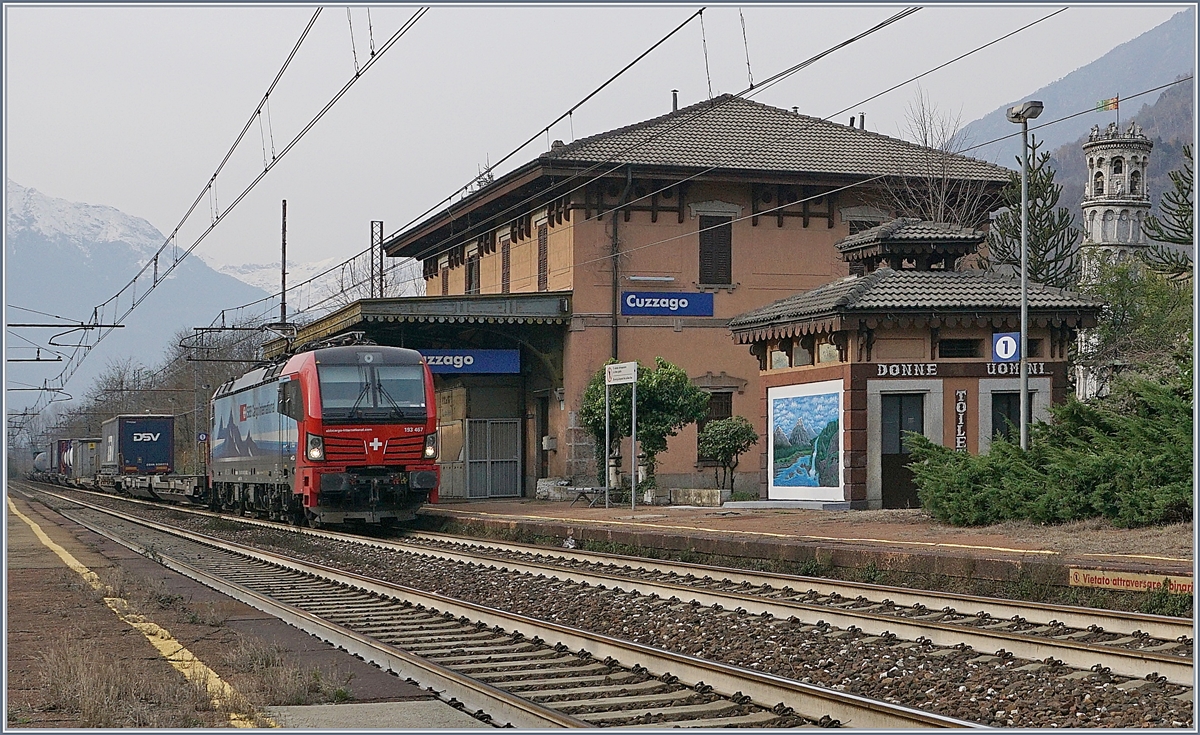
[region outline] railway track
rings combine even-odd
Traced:
[[[974,723],[632,642],[308,562],[157,523],[56,493],[54,497],[76,507],[59,511],[78,523],[390,670],[436,688],[484,721],[521,727],[748,727],[847,726],[874,728],[973,727]]]
[[[1192,620],[1162,616],[1059,605],[1038,604],[958,594],[921,591],[893,587],[605,554],[419,533],[397,540],[373,539],[333,532],[306,530],[318,536],[422,554],[463,563],[499,562],[514,571],[602,587],[632,588],[643,594],[697,601],[702,605],[823,623],[844,629],[859,629],[870,635],[894,635],[909,640],[927,640],[937,646],[969,645],[981,651],[998,651],[1034,661],[1055,660],[1083,670],[1098,668],[1138,679],[1163,677],[1175,684],[1190,685],[1194,680]],[[276,527],[270,522],[240,519],[245,523]],[[186,510],[206,516],[208,511]]]
[[[473,547],[472,556],[456,560],[444,549],[436,556],[427,552],[431,539],[410,539],[419,545],[320,531],[302,531],[250,519],[207,520],[205,512],[185,514],[153,504],[144,506],[146,515],[191,517],[192,528],[217,528],[226,538],[291,550],[294,554],[432,589],[547,620],[568,620],[601,633],[765,671],[789,678],[937,711],[954,718],[1008,726],[1145,725],[1148,721],[1180,727],[1192,722],[1191,682],[1171,684],[1158,672],[1127,679],[1099,663],[1069,668],[1059,658],[1031,659],[1015,656],[1010,650],[958,644],[936,647],[925,634],[904,642],[893,630],[874,635],[854,623],[843,628],[829,624],[825,607],[805,616],[750,615],[746,606],[701,605],[696,589],[670,599],[631,578],[617,577],[601,584],[574,578],[552,564],[556,558],[584,556],[583,564],[626,558],[506,544],[507,553],[541,555],[542,569],[480,554],[490,542],[456,539]],[[728,586],[723,573],[782,577],[640,559],[628,560],[656,569],[660,567],[702,569],[713,575],[707,580],[698,577],[692,582]],[[847,591],[873,587],[826,580],[811,580]],[[1112,616],[1118,620],[1126,614],[1079,608],[1056,608]],[[951,597],[985,603],[1026,604],[957,595]],[[938,594],[900,590],[932,601]],[[97,501],[117,505],[125,501],[101,495]],[[1158,617],[1166,623],[1190,626],[1190,621]]]
[[[937,645],[950,646],[965,643],[981,650],[1003,649],[1014,655],[1035,660],[1053,658],[1084,669],[1100,666],[1118,674],[1139,678],[1154,674],[1177,684],[1193,683],[1194,627],[1190,619],[1059,605],[1037,604],[958,594],[917,591],[902,588],[577,551],[561,551],[526,545],[468,539],[420,532],[402,542],[403,548],[422,548],[442,558],[473,562],[485,559],[500,561],[519,571],[565,578],[596,585],[627,585],[632,580],[643,593],[671,597],[689,595],[703,604],[783,617],[810,618],[816,614],[827,623],[843,628],[853,626],[873,635],[891,633],[911,640],[922,636]]]

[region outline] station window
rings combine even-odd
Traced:
[[[467,259],[465,270],[465,294],[480,294],[480,262],[478,256],[473,256]]]
[[[449,294],[449,269],[444,266],[441,270],[440,280],[441,282],[441,295],[445,296]]]
[[[711,392],[707,415],[697,423],[697,437],[708,422],[732,417],[732,392]],[[697,454],[698,462],[714,462],[712,458],[701,455],[697,447]]]
[[[1012,440],[1019,437],[1020,407],[1019,392],[1006,392],[992,392],[992,435]],[[1032,418],[1032,399],[1034,394],[1032,391],[1028,394],[1029,414]]]
[[[511,245],[509,240],[504,240],[501,245],[501,292],[505,294],[510,293],[511,285],[511,260],[510,247]]]
[[[538,227],[538,291],[544,291],[548,290],[548,226],[543,224]]]
[[[970,358],[979,357],[981,353],[982,340],[974,339],[944,339],[938,341],[938,354],[940,358]]]
[[[812,347],[811,340],[798,340],[793,344],[792,353],[792,366],[799,366],[810,365],[814,364],[814,356],[811,347]]]
[[[817,355],[819,363],[836,363],[841,361],[841,357],[838,349],[836,345],[830,342],[822,342],[818,344]]]
[[[700,215],[699,221],[699,282],[703,284],[725,285],[733,283],[731,254],[732,240],[732,217]]]

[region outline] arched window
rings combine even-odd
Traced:
[[[1097,171],[1094,177],[1093,195],[1102,195],[1104,192],[1104,177],[1102,172]]]
[[[1095,232],[1094,227],[1095,227],[1096,211],[1092,210],[1089,214],[1086,223],[1086,234],[1090,239]]]
[[[1118,157],[1112,160],[1112,174],[1123,174],[1123,166],[1124,162],[1122,158]]]
[[[1140,181],[1141,175],[1139,171],[1135,170],[1129,174],[1129,192],[1132,194],[1140,194]]]

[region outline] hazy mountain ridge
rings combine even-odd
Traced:
[[[1162,194],[1174,188],[1168,174],[1173,170],[1182,170],[1184,164],[1183,147],[1192,141],[1194,80],[1188,80],[1165,90],[1153,104],[1143,105],[1136,113],[1120,118],[1123,130],[1130,120],[1135,120],[1154,145],[1149,155],[1146,185],[1153,203],[1153,210],[1157,215]],[[1059,205],[1068,207],[1075,214],[1077,226],[1083,222],[1081,204],[1087,174],[1082,145],[1087,139],[1086,134],[1053,150],[1050,165],[1056,172],[1055,181],[1063,186]]]
[[[35,189],[24,187],[6,178],[6,228],[8,232],[28,231],[44,238],[48,241],[71,243],[90,256],[93,246],[114,243],[124,243],[145,257],[151,256],[165,241],[165,237],[147,220],[129,215],[111,206],[78,203],[45,195]]]
[[[1010,135],[1020,129],[1006,119],[1005,112],[1012,105],[1027,99],[1041,100],[1046,106],[1041,118],[1031,123],[1031,127],[1094,107],[1098,101],[1118,95],[1125,97],[1166,83],[1193,72],[1196,43],[1196,18],[1194,8],[1188,8],[1171,17],[1168,21],[1113,49],[1100,58],[1017,100],[1013,100],[963,127],[963,137],[976,144]],[[1038,137],[1046,142],[1045,150],[1052,150],[1072,142],[1087,133],[1093,124],[1105,125],[1114,118],[1112,112],[1096,112],[1064,120],[1037,130]],[[1020,150],[1020,138],[1016,136],[975,149],[969,155],[1014,169]],[[1152,104],[1158,98],[1149,94],[1132,104]],[[1121,120],[1129,117],[1122,111]]]
[[[280,286],[280,265],[278,261],[262,264],[256,263],[237,265],[220,265],[212,263],[205,259],[214,270],[271,293],[278,293]],[[291,286],[297,285],[323,273],[333,267],[343,262],[345,258],[335,256],[318,261],[303,263],[288,261],[287,283]]]
[[[5,272],[5,303],[22,309],[7,309],[7,322],[54,321],[25,310],[61,315],[65,320],[88,321],[94,308],[123,288],[166,238],[145,219],[130,216],[113,207],[70,202],[7,181]],[[124,328],[113,332],[91,352],[68,384],[68,391],[80,396],[107,363],[129,358],[148,367],[158,364],[179,331],[206,324],[222,309],[260,299],[268,294],[225,274],[216,272],[198,258],[186,258],[127,319]],[[8,365],[8,381],[36,385],[59,374],[63,363],[18,363]],[[45,347],[54,330],[16,328],[6,342],[11,355],[33,356],[31,342]],[[58,342],[75,343],[81,332],[60,338]],[[34,393],[13,394],[9,398],[33,400]],[[52,348],[68,354],[71,349]]]

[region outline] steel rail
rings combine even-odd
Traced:
[[[803,616],[813,622],[819,619],[842,628],[855,626],[872,635],[893,634],[912,640],[923,636],[940,647],[965,643],[985,653],[1002,649],[1016,656],[1037,661],[1052,657],[1081,670],[1100,664],[1114,673],[1139,679],[1154,673],[1175,684],[1194,685],[1193,661],[1170,654],[981,628],[960,623],[947,623],[824,605],[595,572],[587,572],[558,566],[479,556],[400,541],[375,539],[329,531],[290,528],[296,532],[392,550],[402,550],[465,563],[477,563],[482,559],[521,572],[608,587],[633,588],[662,597],[690,598],[704,605],[743,609],[756,614],[768,613],[777,617]],[[813,578],[653,560],[592,552],[562,551],[520,544],[487,542],[435,534],[414,534],[414,537],[508,551],[573,559],[600,564],[621,564],[634,569],[681,574],[713,573],[726,574],[730,582],[777,587],[790,583],[810,586],[822,593],[885,595],[898,604],[960,602],[984,605],[998,623],[1005,623],[1004,615],[1034,615],[1045,610],[1068,612],[1077,629],[1113,620],[1136,621],[1158,619],[1164,626],[1187,622],[1186,632],[1191,633],[1190,621],[1151,615],[1058,606],[1040,606],[959,594],[915,595],[903,588],[836,582]],[[279,523],[239,518],[239,522],[278,529]],[[1177,626],[1164,629],[1179,635]]]
[[[519,697],[445,667],[321,618],[308,612],[207,572],[184,561],[172,558],[158,550],[154,552],[71,513],[59,511],[64,517],[141,555],[150,557],[164,566],[264,612],[401,677],[407,677],[440,690],[439,696],[456,698],[469,710],[487,713],[494,720],[508,723],[517,728],[590,728],[589,723]]]
[[[781,619],[795,616],[813,623],[818,619],[842,628],[855,626],[872,635],[891,633],[909,640],[924,636],[936,645],[949,646],[965,643],[987,654],[1002,648],[1016,656],[1038,661],[1052,656],[1075,668],[1086,669],[1098,664],[1108,667],[1113,673],[1139,678],[1155,672],[1173,683],[1191,685],[1195,676],[1192,660],[1162,653],[1110,647],[1097,644],[1024,635],[1016,632],[982,629],[967,625],[910,619],[898,616],[767,597],[595,572],[585,572],[553,565],[506,560],[460,552],[416,546],[422,553],[444,559],[476,564],[483,560],[520,572],[568,581],[612,588],[634,589],[644,594],[654,593],[664,598],[692,599],[703,605],[734,609],[741,608],[752,614],[768,613]]]
[[[301,562],[240,544],[168,526],[80,500],[65,497],[61,499],[159,532],[266,563],[385,597],[405,599],[456,617],[464,617],[588,651],[595,657],[637,662],[653,672],[673,675],[690,686],[705,682],[715,690],[740,691],[757,703],[778,701],[815,720],[825,715],[857,728],[981,728],[985,726],[916,709],[808,684],[765,673],[664,650],[457,599],[435,593],[381,581],[319,564]],[[369,654],[381,645],[340,626],[335,626],[351,645],[363,645]],[[297,618],[317,618],[292,607]],[[188,565],[172,560],[182,568]]]
[[[605,553],[551,548],[526,544],[478,539],[425,532],[409,534],[411,538],[492,548],[518,553],[560,557],[598,564],[611,564],[644,571],[657,571],[685,576],[724,578],[739,584],[746,582],[755,586],[769,585],[775,588],[805,586],[826,595],[835,593],[852,599],[861,595],[890,599],[898,605],[922,604],[932,609],[950,606],[959,609],[971,609],[977,605],[984,606],[997,618],[1017,615],[1040,622],[1055,619],[1069,627],[1086,628],[1090,625],[1100,625],[1107,630],[1126,633],[1139,629],[1153,637],[1171,640],[1194,633],[1193,621],[1185,618],[1048,603],[1032,603],[958,593],[915,590],[909,588],[786,574]]]

